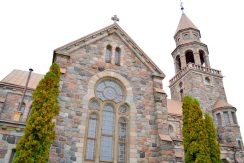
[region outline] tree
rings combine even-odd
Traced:
[[[211,160],[209,154],[210,149],[209,148],[208,144],[208,140],[205,122],[203,116],[202,110],[201,110],[199,102],[195,99],[190,98],[192,97],[186,96],[183,101],[183,141],[185,156],[185,162],[190,163],[211,163]]]
[[[59,90],[60,70],[59,65],[53,64],[49,71],[39,83],[36,89],[33,93],[33,101],[29,118],[27,122],[24,134],[17,145],[16,150],[16,156],[13,163],[44,163],[48,162],[49,155],[49,151],[51,144],[55,137],[55,133],[54,128],[55,124],[51,120],[59,113],[58,100]]]
[[[219,144],[217,140],[216,134],[216,130],[212,119],[210,115],[208,114],[209,113],[205,114],[205,123],[208,136],[208,143],[210,151],[210,156],[212,163],[220,163],[222,162],[220,158],[220,148]]]

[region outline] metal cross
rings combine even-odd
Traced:
[[[118,19],[117,15],[115,15],[110,19],[114,21],[114,23],[118,22],[119,21],[119,17]]]
[[[180,8],[181,6],[182,15],[184,13],[184,9],[182,0],[180,0],[181,1]]]

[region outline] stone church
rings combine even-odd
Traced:
[[[208,46],[200,41],[201,35],[200,31],[183,12],[174,36],[176,47],[171,54],[174,61],[175,75],[170,81],[171,100],[167,98],[162,81],[166,76],[121,27],[117,23],[117,17],[113,17],[114,23],[111,25],[54,50],[52,61],[59,64],[61,68],[60,93],[59,98],[60,114],[55,118],[56,128],[56,139],[50,149],[50,163],[97,163],[101,162],[112,163],[179,163],[184,162],[184,155],[182,141],[182,97],[186,95],[192,96],[198,99],[204,112],[209,112],[214,119],[218,133],[218,140],[221,145],[221,158],[224,163],[244,162],[243,144],[236,115],[236,108],[227,102],[221,71],[211,68]],[[30,95],[44,75],[18,70],[14,70],[0,82],[0,163],[12,162],[15,152],[16,143],[23,134],[26,121],[30,112],[32,99]]]

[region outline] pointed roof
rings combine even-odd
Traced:
[[[77,50],[82,47],[94,42],[107,36],[113,34],[113,33],[118,35],[121,39],[136,55],[138,59],[142,62],[152,71],[154,75],[159,76],[163,78],[165,77],[165,75],[161,69],[151,60],[148,56],[132,39],[117,23],[113,23],[113,24],[95,32],[81,38],[56,49],[54,51],[53,62],[55,57],[55,56],[59,54],[68,56],[73,52]]]
[[[227,102],[223,100],[220,100],[220,99],[215,103],[214,107],[215,109],[219,108],[230,107],[234,107],[232,105]]]
[[[187,14],[183,13],[180,19],[177,29],[175,34],[182,30],[192,28],[198,30],[198,29],[193,23],[186,15]]]
[[[11,85],[23,87],[25,87],[29,72],[27,71],[17,70],[15,69],[10,73],[3,79],[0,82],[0,84]],[[31,89],[35,89],[37,86],[39,82],[43,77],[44,75],[39,74],[35,73],[31,73],[31,76],[28,84],[28,88]]]

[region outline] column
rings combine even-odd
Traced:
[[[201,65],[200,55],[199,52],[193,52],[194,60],[196,65]]]
[[[185,55],[186,54],[180,56],[181,65],[181,68],[183,68],[187,66],[186,63],[186,59]]]

